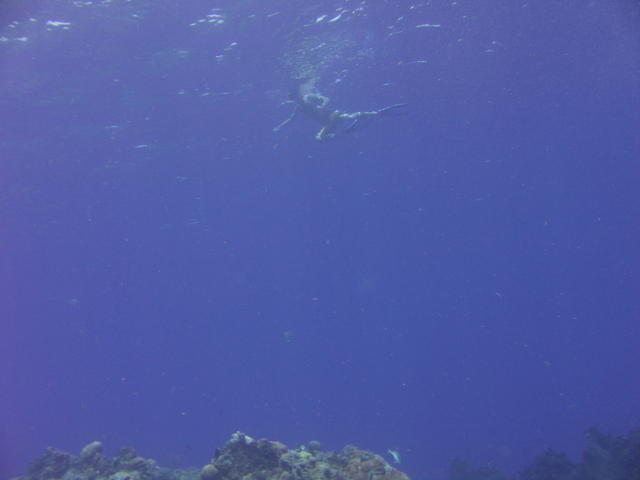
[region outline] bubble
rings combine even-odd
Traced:
[[[374,58],[373,35],[369,30],[354,28],[348,22],[344,24],[323,25],[324,29],[314,32],[302,31],[305,35],[300,35],[290,39],[287,43],[281,60],[285,69],[291,77],[295,79],[314,78],[318,79],[328,74],[336,76],[338,72],[345,72],[347,67],[355,65],[360,66]]]

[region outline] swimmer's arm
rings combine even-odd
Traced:
[[[407,106],[407,103],[401,103],[388,106],[377,110],[371,111],[363,111],[351,113],[340,113],[340,119],[356,120],[363,117],[368,117],[380,115],[403,115],[407,112],[397,110]]]
[[[367,117],[374,116],[378,115],[380,113],[377,111],[358,111],[360,112],[346,113],[340,113],[339,117],[340,119],[351,120],[357,120],[363,117]]]
[[[359,127],[361,119],[368,118],[380,115],[384,116],[399,115],[405,115],[407,112],[402,108],[407,106],[406,102],[401,104],[395,104],[373,111],[365,111],[349,113],[339,113],[339,119],[350,120],[349,125],[342,131],[345,133],[349,133],[355,130]]]
[[[376,111],[376,114],[385,115],[405,115],[409,112],[406,111],[407,103],[399,103],[397,104],[390,105]]]
[[[296,104],[292,113],[289,117],[282,122],[280,124],[273,128],[273,131],[276,132],[289,123],[295,118],[299,111],[299,105]]]

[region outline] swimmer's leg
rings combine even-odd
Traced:
[[[350,121],[347,125],[342,128],[342,133],[350,133],[369,124],[369,121],[375,116],[379,115],[379,111],[359,111],[361,112],[348,113],[344,113],[340,115],[340,119]]]
[[[343,128],[342,133],[350,133],[363,127],[369,124],[370,120],[374,117],[379,115],[382,116],[389,116],[406,115],[408,112],[400,110],[400,109],[409,105],[405,103],[391,105],[374,111],[365,111],[350,113],[344,113],[340,115],[341,119],[350,121],[347,126]]]

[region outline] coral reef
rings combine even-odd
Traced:
[[[110,459],[103,455],[103,448],[101,442],[93,442],[83,448],[77,457],[53,448],[48,448],[43,455],[30,465],[27,475],[13,480],[182,480],[186,477],[197,478],[197,473],[192,470],[189,476],[189,470],[182,471],[159,468],[153,460],[145,459],[139,456],[134,449],[127,447],[121,448],[117,456]]]
[[[522,480],[570,480],[574,478],[577,466],[568,459],[564,454],[549,449],[536,457],[533,464],[524,469],[520,476]]]
[[[516,480],[640,480],[640,430],[631,431],[628,435],[618,437],[606,435],[595,428],[587,430],[587,444],[580,463],[573,463],[564,454],[549,450],[537,456],[532,464],[513,477],[506,477],[495,470],[486,468],[474,468],[463,462],[457,461],[452,464],[450,480],[505,480],[509,478]]]
[[[595,428],[587,430],[587,446],[583,454],[582,461],[574,478],[578,480],[640,480],[640,430],[636,430],[623,437],[618,437],[606,435]]]
[[[201,480],[409,480],[406,475],[392,467],[382,457],[347,445],[341,453],[323,452],[318,442],[313,441],[307,446],[302,446],[294,450],[289,450],[281,443],[264,439],[256,440],[240,432],[235,432],[221,451],[216,452],[215,458],[201,470]]]
[[[217,450],[213,459],[200,470],[189,470],[165,469],[158,467],[154,461],[142,458],[132,448],[122,448],[116,457],[110,459],[104,456],[101,443],[94,442],[86,446],[77,457],[52,448],[47,449],[44,455],[32,463],[26,476],[13,480],[410,480],[405,474],[392,467],[380,456],[348,445],[341,453],[322,451],[319,442],[313,441],[307,445],[290,450],[280,442],[263,439],[254,439],[244,433],[236,432],[221,450]]]
[[[84,447],[78,456],[49,447],[43,455],[32,463],[27,474],[13,480],[410,480],[405,474],[392,467],[380,456],[348,445],[340,452],[325,452],[316,440],[291,450],[280,442],[263,439],[256,439],[236,431],[222,449],[216,451],[212,460],[201,469],[170,469],[158,467],[154,461],[140,457],[133,448],[122,448],[114,458],[104,456],[101,442],[94,442]],[[622,437],[609,436],[592,427],[587,433],[587,445],[580,463],[573,463],[564,454],[548,450],[537,456],[533,463],[514,476],[506,476],[492,467],[474,467],[458,459],[452,464],[449,480],[640,480],[640,429]]]

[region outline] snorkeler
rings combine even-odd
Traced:
[[[322,127],[314,137],[318,140],[323,140],[334,137],[338,132],[348,133],[353,131],[360,126],[363,119],[370,118],[381,115],[401,115],[407,112],[397,110],[408,105],[404,103],[391,105],[377,110],[348,113],[332,109],[327,105],[331,102],[329,98],[315,91],[313,80],[306,80],[297,85],[291,93],[291,101],[295,103],[294,110],[290,116],[272,130],[276,132],[289,123],[301,112],[320,123]]]

